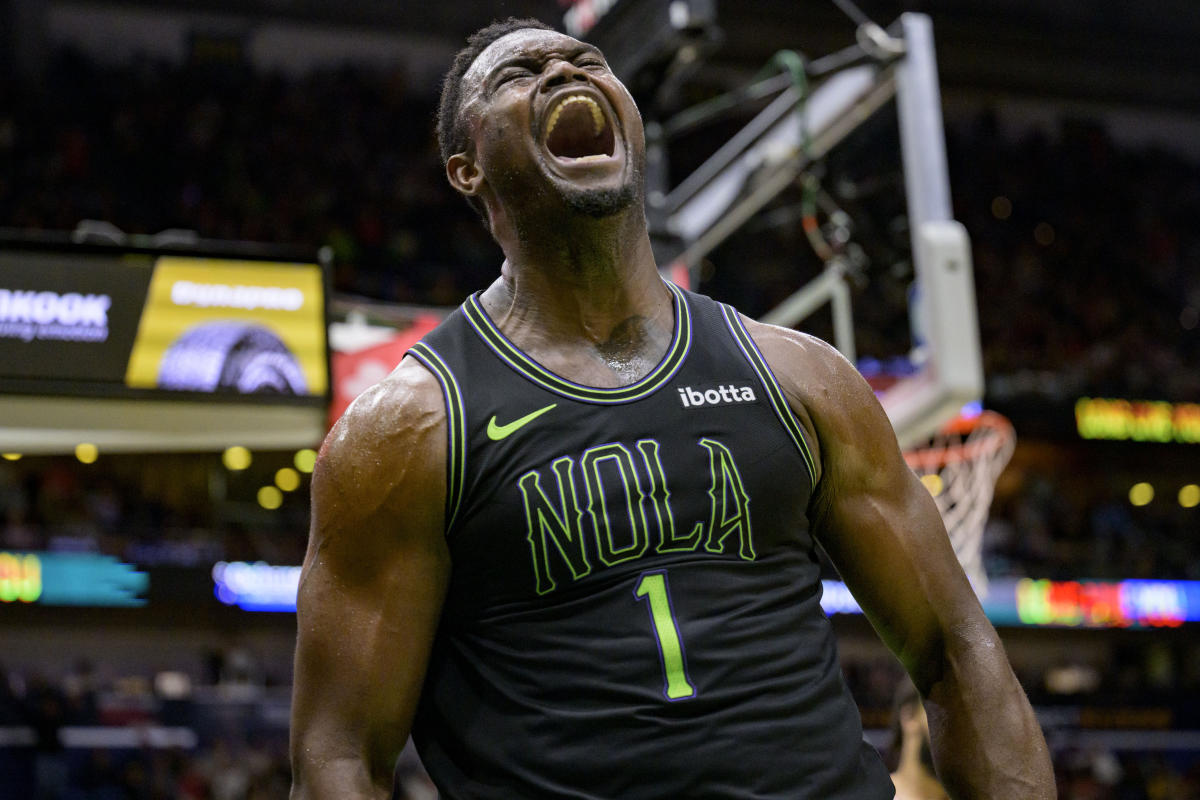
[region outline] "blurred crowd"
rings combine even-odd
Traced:
[[[336,291],[385,301],[453,305],[497,274],[500,255],[473,214],[444,182],[433,139],[434,87],[411,87],[402,73],[332,68],[293,80],[229,65],[183,66],[140,60],[121,66],[100,66],[66,50],[54,57],[41,83],[0,82],[0,227],[69,231],[86,218],[110,222],[130,234],[189,228],[204,237],[329,246],[334,255]],[[984,115],[947,129],[955,211],[971,233],[989,394],[996,399],[1031,397],[1060,402],[1084,395],[1191,401],[1200,395],[1200,166],[1166,150],[1121,147],[1095,122],[1065,122],[1059,130],[1005,135],[994,116]],[[282,511],[261,515],[253,504],[254,481],[227,474],[215,458],[164,457],[138,461],[107,458],[104,470],[57,457],[0,462],[0,550],[95,550],[143,565],[207,566],[220,559],[299,564],[304,550],[305,492],[287,496]],[[40,780],[63,798],[266,798],[286,795],[287,771],[281,730],[250,739],[202,726],[194,748],[74,749],[67,753],[50,733],[65,725],[104,722],[105,704],[121,694],[115,683],[101,688],[80,668],[58,681],[0,674],[0,727],[29,725],[34,731]],[[1122,497],[1072,489],[1061,475],[1032,471],[996,505],[985,541],[989,573],[1051,578],[1200,578],[1194,516],[1174,506],[1133,509]],[[1062,797],[1084,800],[1183,800],[1200,797],[1198,767],[1159,756],[1070,748],[1057,761]],[[758,314],[797,285],[777,254],[808,247],[794,226],[758,227],[739,249],[739,269],[708,269],[700,288]],[[857,695],[885,708],[894,676],[869,666],[847,669]],[[144,684],[152,721],[162,722],[162,698]],[[894,175],[883,183],[894,207],[902,197]],[[903,227],[884,224],[877,236],[905,239]],[[407,790],[414,799],[429,790],[414,780]],[[1120,684],[1119,670],[1096,685]],[[1046,676],[1021,676],[1035,688]],[[0,760],[0,776],[15,767]]]
[[[972,124],[948,131],[955,210],[972,234],[988,390],[995,395],[1031,394],[1070,399],[1083,395],[1189,401],[1200,397],[1200,233],[1200,166],[1164,149],[1121,147],[1095,121],[1064,121],[1057,136],[1036,128],[1016,137],[1003,137],[995,117],[987,114]]]
[[[335,290],[390,301],[451,305],[496,273],[499,253],[466,205],[451,192],[440,170],[433,139],[434,87],[411,87],[402,73],[345,68],[314,71],[303,79],[260,74],[232,65],[174,65],[143,59],[121,66],[100,66],[67,49],[53,59],[41,84],[0,83],[0,162],[0,227],[69,231],[84,219],[105,220],[130,233],[188,228],[205,237],[329,245],[335,255]],[[1121,148],[1096,123],[1063,121],[1060,130],[1005,135],[994,114],[947,126],[954,207],[972,235],[989,400],[1034,396],[1066,403],[1081,395],[1194,401],[1200,394],[1200,228],[1200,167],[1164,150]],[[1145,577],[1190,577],[1200,561],[1179,516],[1136,514],[1103,498],[1066,500],[1056,477],[1045,475],[1001,514],[990,535],[995,567],[1010,574],[1059,574],[1088,562],[1091,576],[1106,576],[1119,565]],[[34,486],[1,486],[9,548],[53,538],[68,546],[72,528],[154,532],[139,550],[169,550],[173,541],[215,526],[180,518],[178,505],[130,495],[143,489],[106,482],[73,488],[71,475],[54,472]],[[796,224],[760,223],[715,257],[701,287],[758,314],[799,284],[793,261],[811,253]],[[854,234],[875,261],[898,259],[904,232],[894,142],[872,130],[892,155],[853,140],[837,167],[856,181],[854,192],[839,188],[837,174],[826,175],[831,192],[861,196],[846,206],[861,213]],[[274,551],[276,542],[221,522],[223,549]],[[887,305],[869,296],[892,285],[884,279],[869,282],[855,308],[864,320]],[[54,501],[60,490],[81,493],[72,504]],[[895,330],[895,320],[875,319],[875,332]],[[210,548],[213,537],[200,535],[193,548]],[[738,270],[725,269],[719,261],[737,256]]]
[[[267,687],[238,668],[222,668],[222,659],[245,657],[234,652],[209,654],[204,660],[205,668],[215,665],[216,671],[196,687],[185,673],[114,676],[83,659],[56,677],[0,668],[0,774],[6,796],[26,796],[42,800],[280,800],[288,795],[291,779],[288,755],[287,719],[290,689]],[[396,768],[396,800],[436,800],[436,795],[411,750],[406,750]]]
[[[215,455],[161,455],[147,458],[102,454],[100,464],[82,465],[69,456],[26,457],[16,462],[0,461],[0,550],[104,553],[144,567],[168,566],[206,568],[219,561],[267,562],[276,565],[299,565],[303,559],[307,529],[307,491],[285,494],[282,508],[268,512],[258,506],[253,495],[260,482],[271,483],[269,473],[260,480],[227,472]],[[1131,579],[1200,580],[1200,547],[1194,534],[1200,509],[1182,507],[1170,496],[1144,507],[1134,507],[1120,489],[1096,485],[1087,473],[1068,475],[1053,470],[1021,469],[1001,485],[983,533],[984,570],[993,577],[1120,580]]]
[[[57,56],[38,86],[15,82],[0,86],[0,159],[10,166],[0,178],[0,226],[70,231],[83,219],[105,220],[132,234],[182,227],[212,238],[329,245],[336,256],[335,289],[389,301],[452,305],[498,273],[499,250],[443,177],[432,133],[436,86],[411,87],[402,73],[342,68],[291,79],[228,65],[182,66],[144,60],[118,67],[102,67],[67,49]],[[993,394],[1092,395],[1182,400],[1200,397],[1200,229],[1200,166],[1162,148],[1121,148],[1097,122],[1066,120],[1059,130],[1004,134],[994,114],[947,126],[954,209],[972,236],[987,374]],[[760,220],[751,254],[713,279],[709,288],[758,314],[766,288],[780,281],[780,255],[808,248],[795,225],[764,227]],[[902,200],[893,143],[883,138],[892,162],[867,147],[851,151],[860,194],[872,184],[889,196],[887,214]],[[858,235],[880,239],[903,232],[902,220],[857,221]],[[878,161],[882,173],[863,176],[861,166]],[[836,194],[839,177],[830,173],[828,182]]]
[[[1057,139],[1038,129],[1010,142],[1000,135],[994,118],[989,116],[951,135],[956,206],[972,234],[987,373],[996,377],[988,388],[1003,393],[1031,392],[1070,398],[1085,395],[1194,401],[1200,394],[1200,259],[1200,166],[1159,148],[1120,148],[1097,122],[1065,122]]]
[[[281,800],[289,794],[290,774],[287,752],[287,689],[266,687],[238,669],[218,669],[193,686],[188,675],[177,673],[115,676],[82,659],[54,676],[0,668],[0,777],[13,796],[28,796],[41,800]],[[1099,682],[1088,694],[1066,694],[1055,688],[1051,670],[1020,675],[1040,713],[1054,756],[1060,796],[1066,800],[1197,800],[1200,796],[1200,763],[1188,749],[1186,732],[1178,749],[1120,745],[1121,732],[1108,739],[1079,735],[1079,727],[1065,726],[1053,715],[1064,703],[1105,712],[1114,696],[1121,699],[1120,666],[1142,658],[1130,648],[1118,653],[1112,670],[1097,675]],[[886,758],[894,743],[888,733],[893,713],[892,702],[903,673],[895,659],[843,660],[845,676],[860,707],[868,737]],[[396,800],[436,800],[436,794],[410,746],[402,755],[395,772]],[[204,658],[205,672],[214,659]]]
[[[226,471],[217,455],[103,455],[99,464],[83,465],[71,457],[25,457],[17,461],[0,460],[0,550],[104,553],[145,567],[160,566],[207,568],[218,561],[263,561],[279,565],[299,565],[303,557],[307,527],[307,491],[285,494],[281,508],[267,513],[254,500],[258,485],[271,483],[274,464],[252,466],[250,475]],[[281,467],[287,454],[274,454]]]
[[[0,178],[0,225],[22,229],[71,230],[83,219],[108,221],[125,232],[153,234],[169,228],[192,230],[207,238],[331,246],[337,263],[335,289],[390,301],[456,304],[476,282],[475,270],[496,271],[491,242],[466,205],[450,194],[437,158],[433,135],[434,99],[428,92],[413,93],[401,73],[325,69],[295,81],[231,66],[185,67],[144,60],[120,67],[102,67],[67,49],[53,59],[41,84],[0,84],[0,159],[10,166]]]
[[[1122,487],[1098,483],[1088,469],[1070,475],[1046,469],[1022,471],[1012,487],[997,495],[984,530],[983,547],[986,571],[991,576],[1036,577],[1067,581],[1083,578],[1106,580],[1147,579],[1200,580],[1200,545],[1194,535],[1200,523],[1200,508],[1184,508],[1165,491],[1154,503],[1140,507],[1132,505]],[[1199,476],[1175,476],[1176,485]]]
[[[1039,669],[1017,667],[1018,675],[1036,709],[1052,753],[1059,796],[1063,800],[1200,800],[1200,761],[1186,743],[1177,749],[1145,747],[1145,740],[1162,732],[1134,731],[1106,738],[1103,733],[1081,731],[1076,713],[1080,706],[1098,718],[1116,709],[1132,707],[1130,691],[1146,692],[1145,676],[1156,669],[1143,669],[1148,661],[1183,661],[1196,658],[1196,650],[1184,648],[1173,654],[1168,647],[1153,647],[1149,658],[1138,645],[1116,647],[1112,661],[1101,668],[1071,662],[1069,655],[1061,665]],[[900,665],[893,659],[848,660],[843,657],[843,672],[861,710],[868,737],[887,760],[895,743],[887,730],[893,724],[897,691],[907,680]],[[1200,688],[1200,674],[1181,681],[1177,671],[1172,689],[1160,688],[1156,701],[1168,707],[1176,697],[1187,696]],[[1135,690],[1129,679],[1136,673],[1143,685]],[[1062,678],[1067,674],[1085,679],[1073,683]]]

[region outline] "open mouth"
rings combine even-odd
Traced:
[[[552,110],[546,126],[545,147],[556,158],[567,160],[600,160],[613,156],[616,142],[615,132],[602,108],[595,100],[585,95],[575,94],[562,99]]]

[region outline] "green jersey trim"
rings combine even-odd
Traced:
[[[430,370],[442,386],[447,412],[448,439],[446,515],[445,531],[452,531],[462,499],[466,468],[466,442],[465,413],[462,393],[452,372],[436,351],[424,342],[417,342],[408,351]]]
[[[575,383],[553,373],[530,358],[505,337],[482,308],[477,295],[473,295],[462,305],[466,318],[476,332],[497,357],[518,373],[542,388],[573,400],[601,404],[616,404],[632,402],[649,396],[672,378],[685,361],[691,344],[692,334],[690,310],[681,290],[669,282],[664,282],[673,294],[675,317],[673,338],[664,357],[652,371],[640,380],[627,386],[612,388],[596,388]]]
[[[776,414],[802,456],[809,473],[813,489],[816,485],[816,474],[815,463],[803,429],[795,417],[775,376],[745,327],[738,312],[729,306],[722,304],[721,309],[726,322],[739,348],[757,374]]]

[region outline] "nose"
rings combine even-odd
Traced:
[[[546,69],[542,87],[543,91],[574,81],[587,82],[589,79],[585,71],[568,61],[562,60],[556,60]]]

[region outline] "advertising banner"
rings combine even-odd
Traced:
[[[110,555],[92,553],[17,552],[0,551],[0,610],[6,605],[38,604],[51,606],[126,607],[142,606],[146,603],[145,594],[149,587],[149,578],[145,572]]]
[[[1078,628],[1175,628],[1187,623],[1200,622],[1200,581],[1176,580],[1124,580],[1116,581],[1082,580],[1067,581],[1022,578],[990,580],[987,594],[980,600],[989,619],[995,626],[1022,626]],[[822,606],[827,614],[862,614],[857,602],[842,581],[823,580]]]
[[[7,390],[31,393],[145,397],[156,393],[314,398],[323,401],[328,391],[324,283],[319,264],[135,253],[0,249],[0,386]]]
[[[31,378],[112,383],[122,381],[153,270],[153,260],[147,257],[119,258],[52,253],[0,251],[0,378]]]
[[[354,399],[365,390],[387,376],[400,362],[409,348],[439,323],[440,317],[433,314],[423,314],[416,317],[408,328],[396,331],[395,335],[382,342],[350,352],[334,351],[332,357],[333,388],[330,410],[330,425],[334,424]]]
[[[129,387],[209,392],[230,391],[242,394],[325,395],[326,387],[324,316],[321,273],[316,265],[286,264],[161,256],[157,261],[124,379]]]

